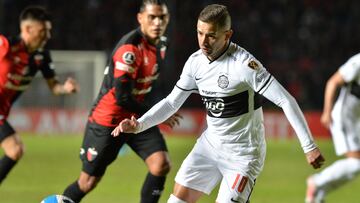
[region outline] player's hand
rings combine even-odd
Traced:
[[[331,113],[329,113],[323,112],[320,119],[321,122],[324,127],[329,128],[332,122]]]
[[[111,135],[114,137],[119,136],[121,132],[128,133],[134,133],[138,130],[139,126],[139,122],[137,120],[133,115],[131,118],[132,119],[126,119],[122,120],[116,128],[112,131]]]
[[[74,79],[70,77],[64,82],[63,87],[64,91],[69,94],[72,93],[78,92],[79,90],[79,86],[75,79]]]
[[[318,148],[315,148],[315,149],[311,151],[306,153],[306,158],[308,163],[315,169],[320,168],[323,164],[325,160],[320,151]]]
[[[165,121],[162,123],[170,127],[170,128],[174,128],[173,127],[180,124],[180,119],[184,118],[180,115],[181,114],[176,113],[173,115]]]

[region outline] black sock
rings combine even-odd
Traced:
[[[14,167],[17,162],[17,161],[12,160],[12,159],[5,155],[0,161],[0,184],[3,181],[12,168]]]
[[[82,191],[81,191],[79,186],[78,181],[75,181],[75,182],[68,186],[65,190],[63,194],[65,196],[69,198],[75,202],[75,203],[79,203],[81,200],[81,199],[87,194]]]
[[[148,173],[142,188],[141,195],[141,203],[157,203],[164,188],[164,186],[166,178],[165,176],[155,176],[150,173]]]

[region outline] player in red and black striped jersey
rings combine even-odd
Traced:
[[[16,163],[23,155],[23,145],[20,138],[7,120],[8,115],[12,105],[15,101],[29,86],[35,75],[40,71],[46,80],[49,87],[55,95],[62,94],[69,94],[77,91],[78,87],[74,79],[69,78],[64,84],[60,84],[57,79],[51,63],[52,62],[50,54],[48,50],[44,49],[45,44],[50,37],[51,24],[50,17],[44,8],[38,7],[28,7],[21,12],[20,21],[20,27],[21,31],[20,36],[12,38],[7,38],[0,34],[0,143],[5,153],[4,157],[0,160],[0,183],[3,180]]]
[[[70,198],[75,202],[80,202],[82,198],[94,188],[104,174],[107,168],[116,158],[121,147],[125,144],[129,146],[143,159],[147,166],[149,171],[142,188],[141,195],[141,203],[151,203],[158,202],[165,183],[165,178],[170,169],[170,165],[165,141],[157,126],[137,135],[133,134],[124,134],[116,139],[110,135],[112,131],[122,119],[129,118],[133,116],[139,117],[148,110],[150,106],[146,106],[147,101],[147,97],[152,89],[154,81],[159,77],[159,72],[161,64],[165,56],[166,44],[165,38],[163,35],[169,21],[169,15],[167,7],[164,2],[157,0],[144,0],[137,16],[140,27],[123,36],[116,46],[112,53],[105,71],[104,80],[98,96],[91,110],[85,131],[85,135],[80,152],[80,157],[83,163],[82,171],[78,180],[68,186],[64,191],[64,195]],[[171,127],[179,122],[180,115],[175,114],[164,123]]]

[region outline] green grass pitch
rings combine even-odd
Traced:
[[[55,135],[49,136],[22,135],[26,150],[25,155],[0,187],[0,203],[38,203],[46,196],[53,194],[61,194],[66,186],[78,177],[81,166],[79,158],[79,148],[82,138],[81,136],[59,136]],[[308,166],[297,140],[285,141],[268,140],[268,153],[264,170],[258,178],[251,200],[252,203],[304,203],[305,183],[306,177],[315,171]],[[85,203],[139,203],[139,195],[142,182],[146,174],[146,168],[142,161],[133,152],[129,151],[124,155],[119,157],[109,168],[102,181],[95,190],[82,200]],[[172,190],[175,174],[185,156],[191,150],[196,138],[173,136],[167,137],[170,156],[172,161],[173,168],[167,179],[166,188],[160,202],[165,203]],[[328,196],[327,203],[354,203],[359,202],[360,194],[354,191],[360,191],[360,179],[358,178]],[[327,160],[326,166],[336,160],[331,141],[317,141]],[[208,203],[215,202],[217,187],[210,196],[205,196],[200,199],[199,203]]]

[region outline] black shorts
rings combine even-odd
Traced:
[[[5,119],[1,125],[0,123],[0,143],[7,137],[11,136],[11,135],[15,134],[15,131],[9,123],[8,123]]]
[[[138,155],[144,160],[153,153],[159,151],[167,151],[167,147],[164,139],[158,128],[156,126],[138,134],[122,134],[114,138],[111,134],[114,128],[102,126],[96,123],[88,122],[85,131],[85,135],[80,153],[80,158],[83,163],[83,168],[82,170],[90,175],[99,177],[103,175],[108,165],[109,165],[117,158],[120,148],[126,143]]]

